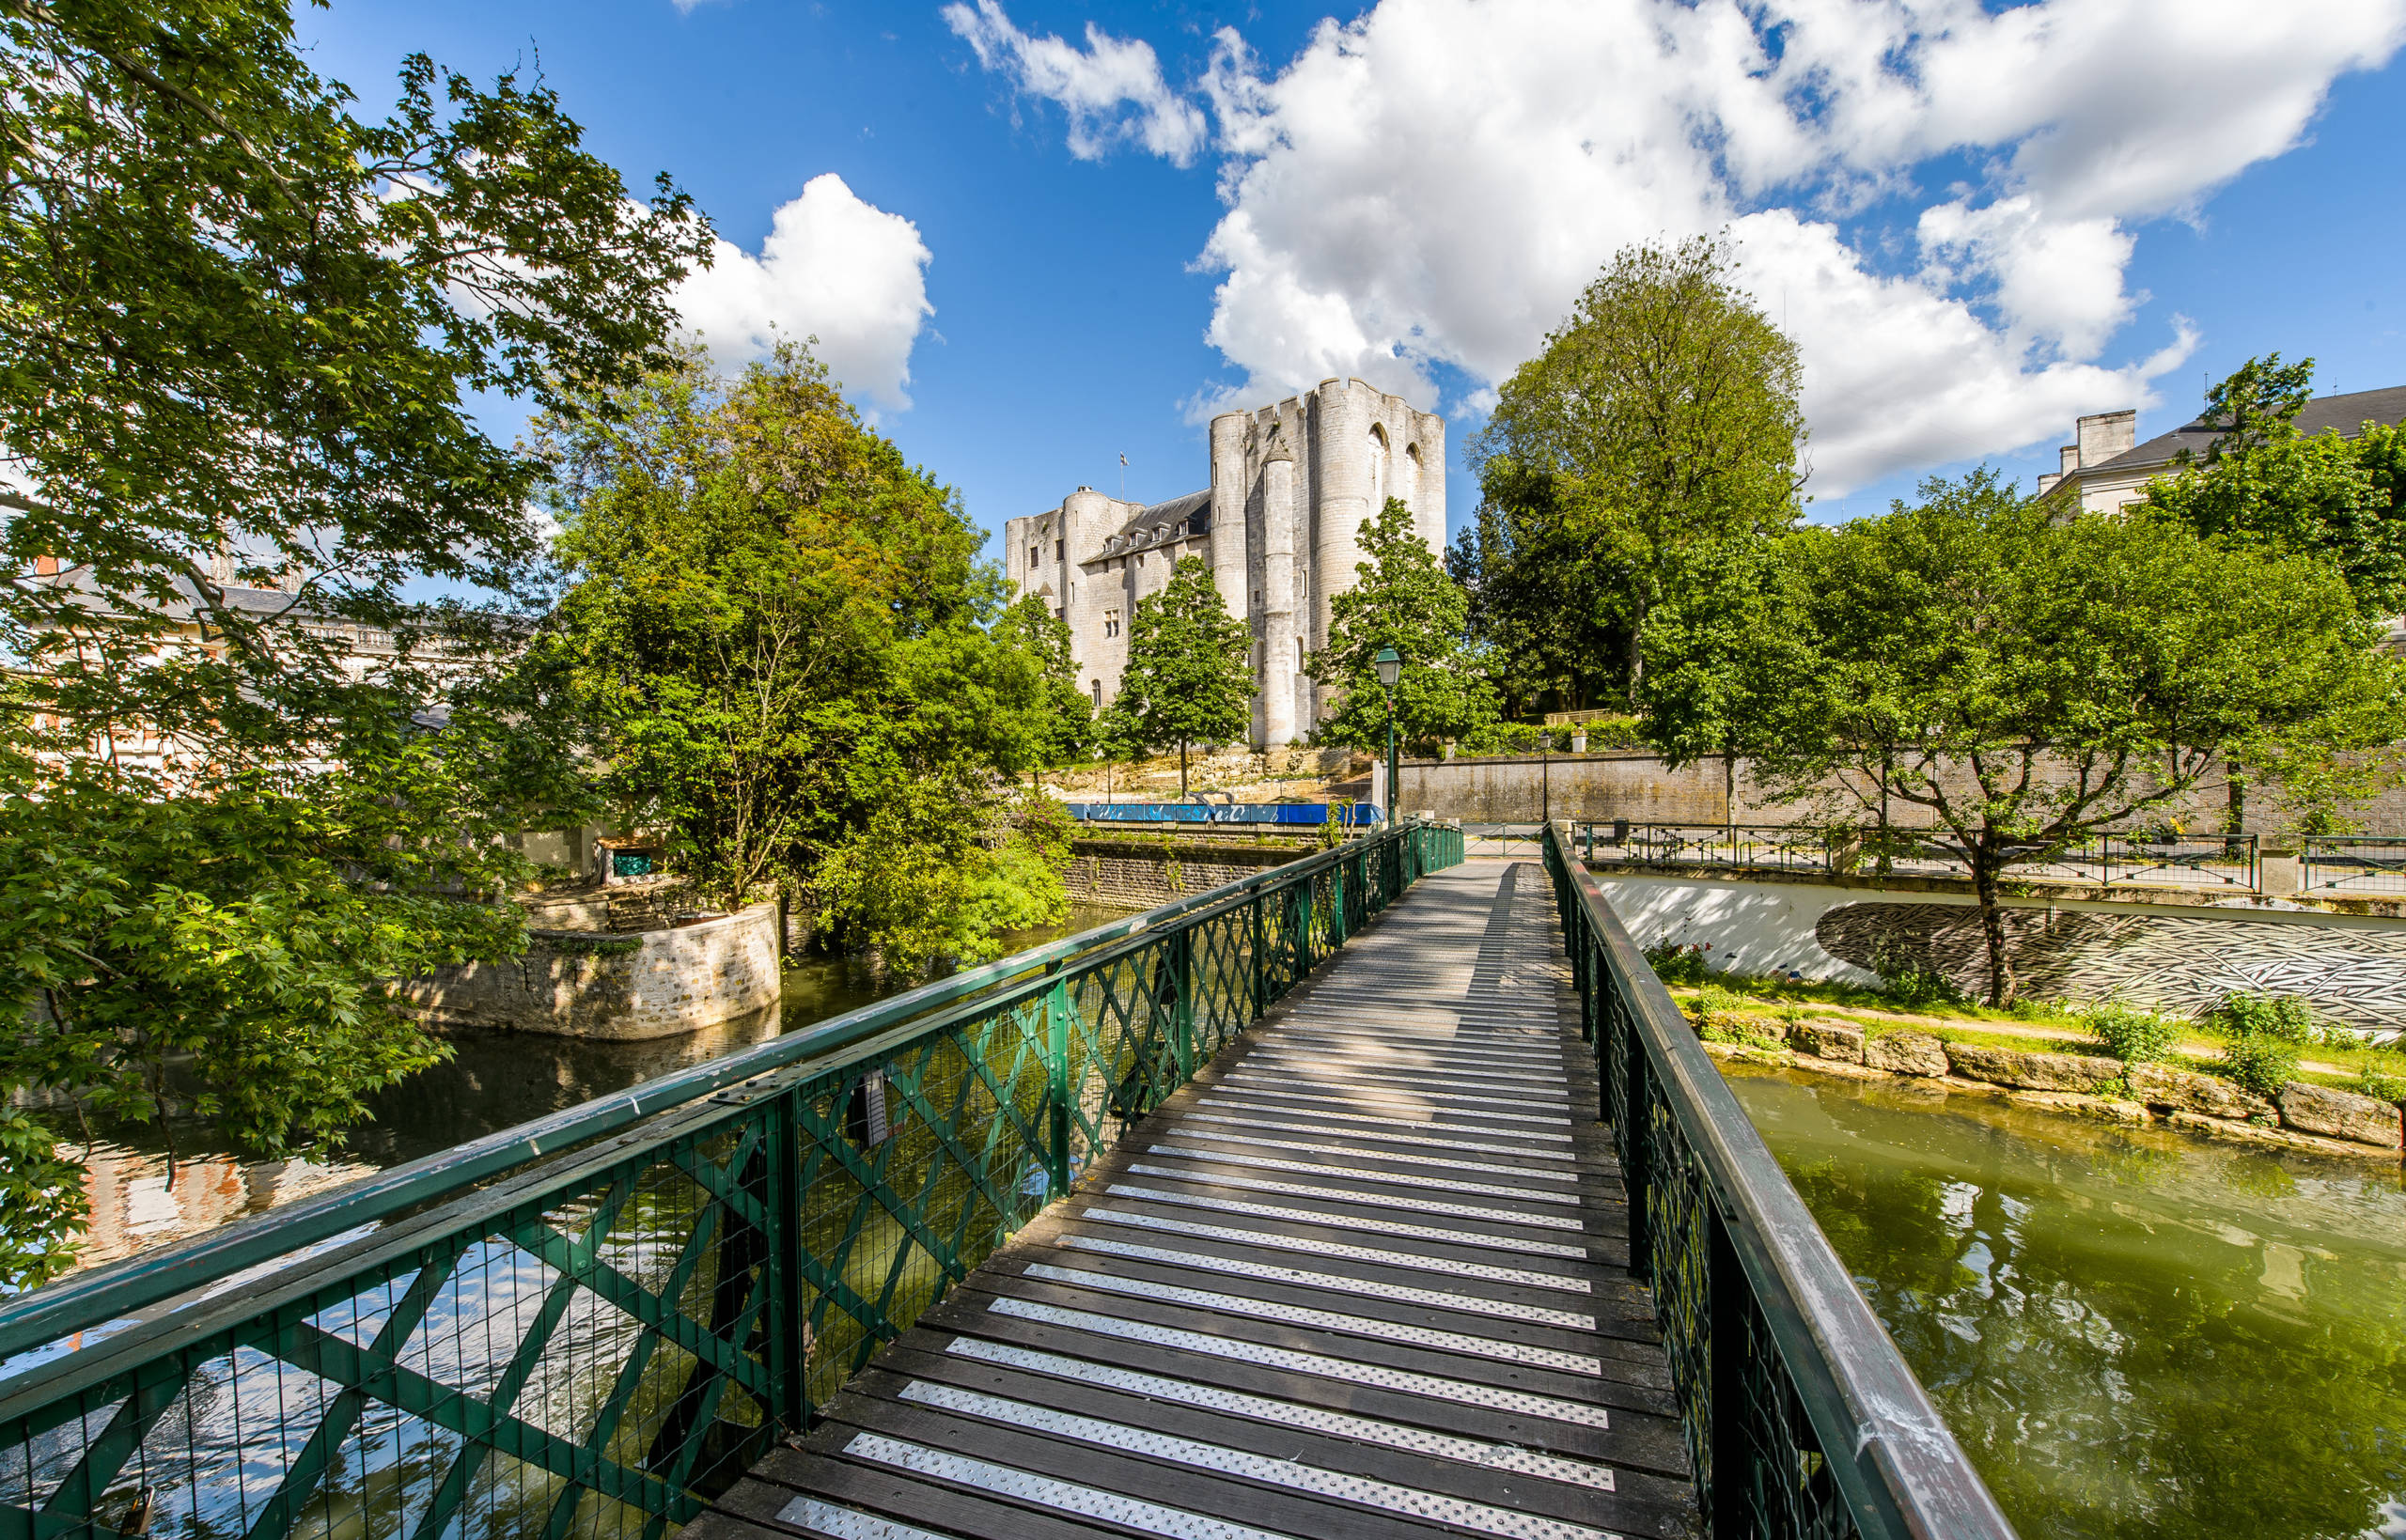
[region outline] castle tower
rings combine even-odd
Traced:
[[[1178,558],[1201,556],[1228,612],[1249,621],[1257,690],[1252,736],[1256,748],[1281,746],[1304,739],[1333,705],[1330,691],[1313,687],[1303,670],[1305,656],[1326,646],[1336,599],[1357,583],[1360,529],[1393,495],[1411,508],[1414,528],[1435,552],[1445,537],[1444,421],[1356,380],[1329,380],[1307,393],[1247,412],[1222,413],[1209,424],[1209,490],[1151,506],[1131,505],[1081,487],[1055,510],[1006,522],[1005,574],[1023,591],[1040,593],[1070,627],[1080,671],[1099,705],[1117,694],[1135,601],[1164,584]]]

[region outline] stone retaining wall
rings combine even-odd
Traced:
[[[1308,849],[1213,841],[1179,842],[1166,845],[1149,841],[1079,840],[1072,843],[1071,859],[1064,874],[1069,896],[1074,901],[1134,910],[1153,908],[1252,876],[1311,853]]]
[[[1869,1037],[1852,1022],[1827,1019],[1800,1021],[1786,1033],[1795,1067],[1839,1073],[1869,1072],[2002,1088],[2038,1105],[2133,1118],[2149,1114],[2205,1131],[2258,1135],[2277,1128],[2294,1142],[2399,1156],[2406,1151],[2406,1122],[2399,1106],[2359,1094],[2304,1081],[2289,1081],[2275,1097],[2261,1097],[2220,1077],[2156,1064],[2125,1065],[2107,1057],[2010,1050],[1945,1041],[1934,1034],[1907,1030]],[[1717,1053],[1742,1051],[1722,1044],[1707,1044]]]
[[[723,918],[631,934],[538,929],[523,957],[500,964],[466,963],[403,985],[403,993],[430,1024],[526,1032],[604,1040],[641,1040],[690,1032],[775,1004],[782,995],[775,904],[767,902]]]

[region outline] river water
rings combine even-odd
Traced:
[[[2406,1536],[2406,1182],[2397,1167],[2279,1154],[2157,1129],[2111,1128],[1969,1097],[1935,1098],[1891,1086],[1731,1066],[1732,1087],[2025,1540]]]

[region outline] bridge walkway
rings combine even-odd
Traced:
[[[1539,1540],[1695,1533],[1697,1510],[1649,1294],[1627,1274],[1625,1203],[1567,980],[1551,888],[1537,863],[1489,861],[1429,876],[1210,1068],[1129,1132],[1113,1153],[856,1377],[808,1437],[772,1454],[685,1532],[695,1540],[903,1540],[1170,1535],[1188,1540],[1365,1540],[1476,1533]]]

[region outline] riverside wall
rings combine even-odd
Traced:
[[[1572,755],[1459,757],[1449,760],[1405,760],[1399,765],[1400,810],[1475,823],[1537,823],[1547,819],[1608,820],[1695,825],[1795,823],[1812,821],[1814,798],[1776,801],[1756,786],[1751,760],[1708,759],[1675,768],[1649,752],[1618,751]],[[2406,836],[2406,787],[2350,805],[2346,817],[2356,833]],[[2217,773],[2197,788],[2184,813],[2195,827],[2220,828],[2227,815],[2228,784]],[[2242,799],[2243,826],[2254,831],[2283,828],[2287,811],[2266,796],[2251,792]],[[1892,801],[1891,818],[1899,828],[1928,822],[1921,810]],[[1860,810],[1861,805],[1834,780],[1820,793]]]
[[[2208,1011],[2232,993],[2300,994],[2338,1022],[2381,1036],[2406,1030],[2406,917],[2275,909],[2170,890],[2147,900],[2016,895],[2004,900],[2008,956],[2023,992],[2054,1000],[2117,1000],[2183,1016]],[[1751,875],[1745,879],[1632,872],[1594,863],[1600,886],[1637,944],[1700,948],[1718,971],[1870,985],[1879,980],[1869,965],[1885,955],[1936,970],[1974,995],[1986,990],[1986,952],[1974,896],[1928,879],[1902,890]]]
[[[460,964],[401,987],[412,1007],[430,1025],[517,1031],[599,1040],[643,1040],[691,1032],[773,1005],[782,998],[776,905],[766,902],[724,917],[628,934],[585,929],[533,930],[527,953],[508,962]]]
[[[1150,909],[1246,878],[1310,854],[1315,846],[1205,838],[1164,839],[1075,839],[1064,879],[1072,901],[1133,910]]]

